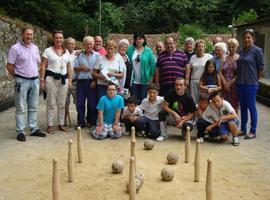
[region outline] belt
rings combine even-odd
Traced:
[[[25,79],[30,80],[34,80],[40,78],[38,76],[32,77],[26,77],[19,75],[15,74],[14,76],[16,77]]]
[[[90,82],[94,79],[77,79],[77,83],[82,83],[89,82],[90,80]]]

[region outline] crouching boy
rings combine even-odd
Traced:
[[[96,139],[100,139],[98,140],[104,139],[108,137],[112,138],[112,139],[121,137],[121,129],[119,121],[121,113],[121,109],[125,108],[124,107],[124,102],[123,98],[119,95],[116,95],[117,91],[117,87],[114,83],[109,83],[107,87],[107,95],[102,96],[99,101],[97,106],[98,114],[98,124],[96,128],[92,133],[92,136]]]

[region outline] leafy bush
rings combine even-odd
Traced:
[[[239,15],[236,19],[233,19],[233,24],[238,25],[240,25],[256,21],[258,16],[257,15],[256,11],[253,9],[248,10],[250,11],[244,11],[240,14]]]
[[[212,53],[213,51],[213,45],[212,41],[206,40],[205,41],[205,52],[208,53]]]
[[[180,25],[179,30],[179,44],[177,44],[181,47],[183,47],[185,39],[188,37],[193,37],[194,39],[195,40],[201,38],[201,37],[203,33],[202,29],[201,28],[198,24],[183,24],[185,25]]]

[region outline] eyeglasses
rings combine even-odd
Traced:
[[[140,62],[140,56],[138,54],[137,57],[135,59],[136,62]]]

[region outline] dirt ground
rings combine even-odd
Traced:
[[[68,140],[73,139],[76,145],[76,131],[73,127],[69,133],[57,132],[53,135],[49,135],[45,138],[27,137],[27,142],[23,143],[16,140],[14,115],[15,109],[11,108],[1,113],[0,120],[2,127],[0,134],[0,200],[45,200],[52,199],[51,189],[52,185],[52,159],[56,157],[59,161],[59,166],[61,186],[61,200],[123,200],[128,198],[125,187],[128,177],[129,170],[130,138],[125,136],[117,140],[108,139],[103,141],[96,141],[90,137],[88,129],[83,129],[83,163],[77,163],[76,146],[73,147],[75,158],[75,174],[73,183],[67,182],[67,154]],[[193,182],[193,163],[195,148],[195,141],[191,141],[191,163],[184,163],[184,141],[180,139],[179,130],[170,127],[170,138],[163,142],[156,142],[153,151],[147,151],[143,149],[144,138],[137,138],[136,148],[137,170],[142,171],[145,177],[145,182],[137,195],[137,199],[144,200],[205,200],[205,187],[207,158],[211,157],[213,162],[214,200],[270,200],[270,123],[270,109],[258,103],[259,115],[258,134],[257,139],[248,141],[241,138],[239,147],[234,147],[228,142],[221,144],[205,142],[201,146],[201,179],[198,183]],[[161,169],[166,166],[174,169],[175,177],[171,182],[163,182],[160,175]],[[111,174],[111,165],[114,160],[122,160],[124,164],[124,170],[122,174]],[[46,126],[44,101],[40,100],[39,119],[41,129],[45,130]],[[176,152],[180,155],[177,165],[167,165],[166,156],[168,152]],[[72,122],[75,127],[76,114],[72,106],[71,111]]]

